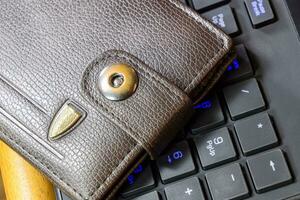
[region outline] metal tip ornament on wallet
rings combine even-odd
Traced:
[[[57,113],[53,119],[49,129],[48,138],[51,140],[56,140],[68,134],[78,126],[83,120],[86,116],[86,112],[79,106],[73,102],[71,101],[67,101],[61,108]]]

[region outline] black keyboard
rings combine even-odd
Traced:
[[[141,164],[128,176],[127,181],[120,191],[119,200],[189,200],[260,199],[284,199],[300,194],[300,88],[300,46],[295,28],[285,1],[279,0],[187,0],[186,4],[190,6],[234,38],[238,56],[227,69],[222,79],[210,95],[200,103],[194,106],[195,115],[184,131],[187,137],[179,139],[172,145],[155,161],[147,160]],[[58,199],[68,200],[66,196],[58,192]]]

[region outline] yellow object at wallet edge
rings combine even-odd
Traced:
[[[10,148],[4,142],[0,141],[0,166],[2,177],[6,200],[24,200],[22,199],[31,200],[54,200],[56,199],[53,185],[49,182],[47,178],[45,177],[19,155]]]

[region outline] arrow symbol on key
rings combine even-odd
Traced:
[[[271,159],[270,164],[270,165],[273,171],[276,171],[275,164]]]

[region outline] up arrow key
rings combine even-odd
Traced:
[[[275,150],[258,155],[247,160],[247,162],[251,176],[252,176],[253,182],[258,193],[267,192],[265,191],[271,190],[289,183],[292,182],[293,179],[283,153],[280,149]]]
[[[270,164],[270,165],[273,171],[276,171],[275,164],[271,159]]]

